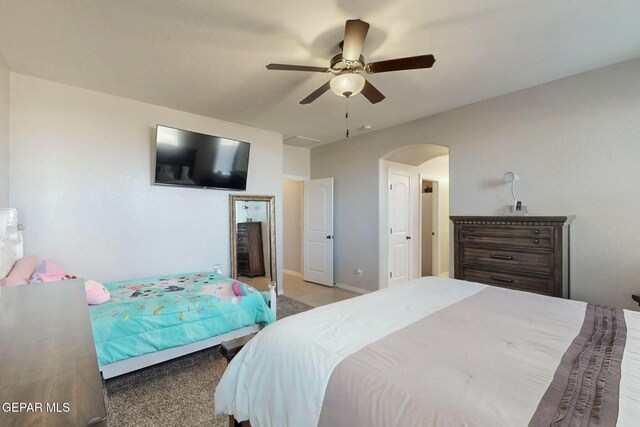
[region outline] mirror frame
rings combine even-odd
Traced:
[[[271,257],[270,264],[270,273],[271,281],[276,282],[276,289],[279,288],[277,277],[277,270],[276,233],[275,202],[275,196],[251,195],[237,195],[231,194],[229,199],[230,221],[231,273],[231,278],[238,280],[237,267],[236,236],[237,232],[236,221],[236,202],[264,201],[269,203],[269,244]]]

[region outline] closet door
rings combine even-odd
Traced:
[[[303,280],[329,286],[334,286],[334,270],[333,255],[334,251],[333,236],[333,178],[327,178],[304,181],[304,217],[303,240],[304,249],[303,266]]]
[[[388,255],[389,265],[389,286],[397,285],[410,280],[411,270],[410,271],[411,247],[411,175],[405,172],[389,170],[389,176],[388,205],[389,241]]]

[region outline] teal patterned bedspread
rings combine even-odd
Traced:
[[[113,282],[104,284],[111,294],[111,298],[107,303],[89,307],[90,316],[99,364],[104,365],[133,357],[195,342],[259,323],[271,324],[275,319],[262,294],[250,286],[225,276],[213,273],[192,273],[186,274]]]

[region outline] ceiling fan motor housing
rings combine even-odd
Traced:
[[[354,72],[360,72],[364,70],[365,64],[365,59],[361,54],[358,61],[349,61],[344,59],[342,53],[336,55],[331,59],[330,64],[330,68],[335,74],[341,73],[347,70]]]

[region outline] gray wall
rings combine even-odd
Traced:
[[[0,207],[8,207],[9,201],[9,72],[5,65],[0,55]]]
[[[452,215],[500,214],[511,199],[508,187],[500,183],[503,172],[513,170],[522,177],[518,189],[518,196],[529,208],[531,214],[550,215],[576,214],[577,218],[572,226],[572,294],[574,299],[638,309],[631,299],[631,293],[640,291],[640,230],[636,224],[640,203],[637,186],[640,179],[640,60],[633,60],[467,106],[391,128],[355,137],[313,149],[311,155],[311,178],[335,177],[335,253],[336,281],[367,289],[377,289],[378,159],[399,146],[420,143],[441,144],[450,147],[450,210]],[[365,269],[365,278],[354,277],[351,272],[358,265]]]

